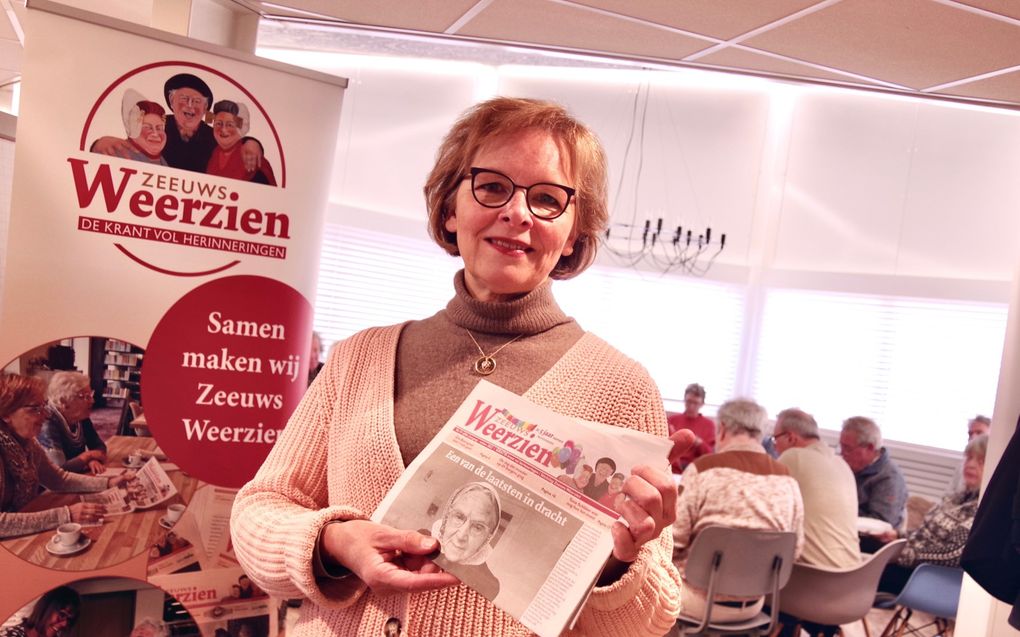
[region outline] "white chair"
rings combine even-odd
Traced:
[[[782,598],[779,605],[781,611],[798,619],[816,624],[834,626],[851,623],[864,618],[871,610],[881,575],[886,565],[899,555],[906,543],[906,539],[899,539],[886,545],[876,553],[865,556],[861,563],[851,568],[842,569],[795,563],[788,583],[782,590]]]
[[[698,533],[691,546],[684,573],[685,583],[707,592],[704,616],[695,617],[681,613],[677,625],[679,635],[768,634],[776,623],[779,603],[774,603],[770,614],[760,613],[754,618],[739,622],[712,622],[713,604],[719,595],[740,598],[752,598],[771,594],[774,600],[780,600],[780,590],[788,581],[793,565],[796,542],[796,533],[710,526]]]

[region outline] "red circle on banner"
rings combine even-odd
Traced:
[[[276,280],[257,276],[237,276],[218,279],[194,288],[175,303],[157,324],[146,350],[141,378],[142,399],[149,428],[168,458],[191,475],[209,483],[230,487],[240,487],[254,475],[306,390],[309,348],[312,326],[312,307],[298,291]]]

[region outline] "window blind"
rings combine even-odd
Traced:
[[[851,294],[810,290],[770,289],[766,295],[752,385],[754,395],[773,415],[784,408],[798,406],[814,414],[821,427],[839,429],[843,419],[858,414],[876,419],[885,437],[949,449],[962,449],[966,441],[966,421],[978,413],[990,415],[994,402],[1006,322],[1007,305],[999,304]]]

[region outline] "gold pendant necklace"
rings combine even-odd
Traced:
[[[470,331],[465,328],[469,336],[481,355],[473,364],[473,369],[477,374],[485,376],[492,374],[495,370],[496,366],[496,362],[494,356],[499,353],[502,349],[522,336],[524,334],[519,334],[511,339],[489,354],[486,354]]]

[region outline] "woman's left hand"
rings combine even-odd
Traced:
[[[642,465],[633,468],[631,474],[624,483],[622,493],[626,498],[618,496],[617,509],[627,523],[617,522],[611,527],[614,541],[613,556],[622,562],[633,562],[637,557],[640,547],[645,543],[658,537],[664,529],[675,521],[676,510],[677,488],[670,474],[664,470]]]

